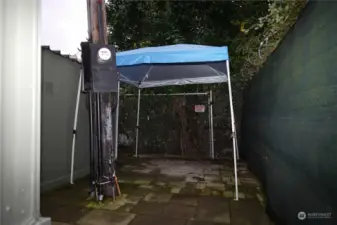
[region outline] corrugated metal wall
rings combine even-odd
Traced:
[[[41,187],[42,191],[54,188],[69,183],[71,159],[72,136],[75,107],[78,84],[79,79],[80,65],[66,58],[56,54],[49,50],[42,49],[42,110],[41,115],[42,119],[41,124]],[[88,115],[86,107],[86,96],[82,93],[79,107],[78,124],[76,145],[75,166],[75,177],[82,177],[89,173],[89,132]]]
[[[329,1],[311,1],[294,27],[289,33],[279,47],[268,60],[260,72],[252,81],[247,91],[243,111],[241,152],[251,167],[263,182],[268,200],[268,211],[284,225],[311,224],[337,224],[337,59],[337,2]],[[301,211],[308,213],[332,213],[332,219],[323,219],[307,218],[303,221],[298,220],[298,214]]]

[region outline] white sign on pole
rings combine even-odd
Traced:
[[[195,105],[194,107],[194,111],[197,113],[204,113],[205,111],[205,106],[203,105]]]

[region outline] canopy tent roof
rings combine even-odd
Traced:
[[[228,70],[226,61],[229,59],[227,46],[220,47],[184,44],[156,47],[150,47],[127,51],[122,52],[118,52],[116,57],[117,67],[120,76],[119,79],[122,82],[131,84],[140,88],[144,88],[173,85],[198,84],[219,83],[226,82],[227,78],[226,74]]]

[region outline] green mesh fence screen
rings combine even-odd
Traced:
[[[282,225],[295,224],[337,224],[337,62],[337,2],[329,1],[322,1],[318,2],[310,2],[294,27],[289,33],[279,47],[269,58],[265,65],[252,81],[245,94],[241,129],[242,133],[241,152],[253,171],[258,175],[264,185],[268,201],[267,208],[270,213]],[[308,217],[302,221],[298,219],[298,212],[305,212]],[[319,216],[311,213],[326,213]]]
[[[183,96],[141,95],[140,110],[138,154],[143,155],[170,156],[176,156],[190,158],[210,158],[210,138],[209,133],[210,125],[209,118],[208,95],[197,96],[193,95]],[[120,124],[121,129],[120,133],[126,132],[134,142],[129,153],[134,153],[135,149],[136,132],[137,100],[137,96],[121,96],[121,101]],[[194,105],[201,105],[205,106],[205,111],[200,113],[194,111]]]

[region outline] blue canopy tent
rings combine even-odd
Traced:
[[[218,83],[227,82],[227,65],[225,62],[229,60],[227,47],[214,47],[210,46],[178,44],[179,45],[174,45],[158,47],[149,47],[117,53],[116,59],[121,82],[131,84],[140,88],[146,88],[162,86],[175,85],[197,84]]]
[[[116,54],[117,69],[119,74],[119,81],[128,84],[138,87],[138,104],[137,117],[136,140],[136,155],[137,157],[138,145],[140,99],[140,90],[143,88],[150,88],[164,86],[176,85],[197,84],[228,83],[233,143],[234,168],[236,192],[235,200],[238,200],[237,167],[236,163],[238,151],[236,133],[230,77],[228,48],[225,46],[221,47],[198,45],[183,44],[173,45],[157,47],[150,47],[120,52]]]

